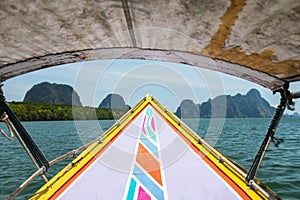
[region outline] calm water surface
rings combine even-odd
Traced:
[[[283,119],[276,133],[276,137],[284,139],[284,142],[276,149],[272,143],[257,175],[257,177],[279,195],[283,199],[293,200],[300,199],[300,119]],[[207,134],[208,127],[211,125],[209,119],[186,119],[185,122],[201,136],[215,144],[217,148],[229,157],[249,170],[252,161],[265,135],[270,119],[252,119],[226,119],[224,127],[218,125],[216,128],[209,129],[211,133]],[[112,125],[115,121],[80,121],[75,125],[73,121],[56,121],[52,122],[23,122],[23,124],[49,160],[51,160],[95,138],[101,134]],[[35,170],[28,157],[19,145],[17,141],[9,142],[0,135],[0,145],[1,149],[0,164],[0,199],[6,199],[19,185],[23,183]],[[43,178],[38,178],[21,193],[16,199],[25,199],[29,197],[43,185]],[[52,166],[46,176],[50,178],[72,160],[71,158]],[[222,130],[220,135],[212,134],[218,130]],[[5,129],[5,125],[1,122],[0,127]]]

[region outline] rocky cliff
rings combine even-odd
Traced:
[[[117,94],[108,94],[102,101],[98,107],[99,108],[117,109],[130,109],[130,106],[126,105],[124,100],[123,97]]]
[[[50,104],[72,105],[78,106],[82,106],[79,95],[76,92],[71,86],[63,84],[59,84],[46,82],[42,82],[33,86],[30,90],[26,92],[23,102],[36,102]]]
[[[182,118],[195,118],[200,116],[205,118],[214,117],[242,118],[249,117],[271,117],[275,109],[275,108],[270,105],[264,98],[262,98],[258,90],[252,89],[245,95],[238,94],[234,96],[228,95],[221,95],[213,99],[209,99],[209,100],[200,104],[196,104],[190,100],[183,100],[177,110],[175,114]]]

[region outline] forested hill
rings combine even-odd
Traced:
[[[39,103],[52,104],[71,105],[78,106],[82,106],[82,103],[80,102],[80,98],[76,91],[70,86],[69,85],[53,83],[43,82],[33,86],[31,89],[26,92],[23,102],[32,102]]]
[[[16,114],[18,118],[22,121],[37,121],[60,120],[105,120],[118,119],[126,113],[130,108],[129,106],[125,105],[123,98],[120,96],[113,94],[108,95],[106,99],[102,102],[103,106],[99,108],[95,108],[86,106],[84,107],[80,101],[80,97],[77,93],[71,86],[67,85],[54,83],[43,82],[33,86],[31,89],[26,92],[23,102],[10,102],[9,104],[12,109]],[[119,104],[121,99],[123,104]]]
[[[182,118],[196,118],[201,117],[205,118],[214,117],[240,118],[251,117],[271,117],[275,109],[275,108],[270,105],[264,98],[262,98],[258,90],[252,89],[245,95],[238,94],[234,96],[228,95],[222,95],[217,97],[213,99],[209,99],[209,100],[200,104],[196,104],[192,101],[187,99],[182,101],[176,112],[176,115]]]
[[[13,102],[9,104],[21,121],[50,120],[72,120],[76,119],[83,120],[108,119],[118,119],[130,109],[130,106],[126,105],[123,97],[117,94],[108,94],[101,102],[97,108],[87,107],[83,107],[80,101],[80,97],[72,87],[67,85],[45,82],[34,85],[26,94],[23,102]],[[182,101],[175,114],[182,118],[192,118],[227,117],[232,118],[255,117],[271,117],[275,109],[260,95],[259,91],[255,89],[252,89],[245,95],[238,94],[234,96],[228,95],[223,95],[216,97],[200,104],[196,104],[192,101],[187,99]]]
[[[102,101],[98,107],[98,108],[102,108],[119,109],[125,109],[129,110],[130,108],[130,106],[125,104],[125,102],[122,96],[117,94],[115,94],[111,93],[113,94],[108,94]]]
[[[98,108],[77,106],[65,105],[59,105],[40,103],[13,102],[10,102],[9,105],[14,112],[21,121],[40,121],[63,120],[94,120],[96,119],[101,120],[105,120],[118,119],[126,113],[128,109],[113,109]]]

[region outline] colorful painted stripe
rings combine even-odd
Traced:
[[[136,158],[133,167],[132,172],[129,177],[129,184],[128,188],[125,193],[127,200],[149,200],[153,198],[161,200],[164,199],[163,181],[162,180],[161,166],[159,158],[159,151],[158,140],[156,132],[155,119],[154,119],[152,107],[147,107],[142,123],[140,138],[138,139],[137,144]]]
[[[141,186],[139,187],[138,198],[136,199],[141,200],[151,200],[151,198],[144,190]]]
[[[129,189],[127,198],[125,199],[128,200],[133,200],[134,198],[135,191],[137,183],[136,182],[133,178],[131,180]]]
[[[143,128],[145,135],[149,135],[155,143],[156,141],[157,143],[157,140],[155,132],[155,128],[153,115],[153,111],[149,106],[146,111],[146,114],[144,118],[144,122],[145,122],[145,118],[147,118],[146,121],[147,122],[143,124]]]
[[[163,190],[153,181],[152,181],[142,169],[136,165],[135,165],[134,169],[134,173],[133,173],[136,178],[140,181],[142,185],[148,189],[155,198],[160,200],[164,199]]]
[[[153,153],[156,157],[157,159],[158,157],[158,151],[157,146],[150,141],[149,138],[148,139],[145,135],[141,134],[141,136],[140,140],[143,145]]]
[[[138,153],[136,158],[136,162],[148,173],[161,185],[162,185],[162,182],[160,168],[160,164],[156,158],[145,149],[141,143],[140,142],[138,149]]]

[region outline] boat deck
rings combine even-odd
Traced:
[[[65,168],[41,188],[31,199],[158,199],[264,199],[268,199],[269,195],[255,183],[250,184],[245,181],[245,175],[244,171],[198,136],[167,109],[154,100],[151,96],[147,96],[112,127],[96,142],[91,145]]]

